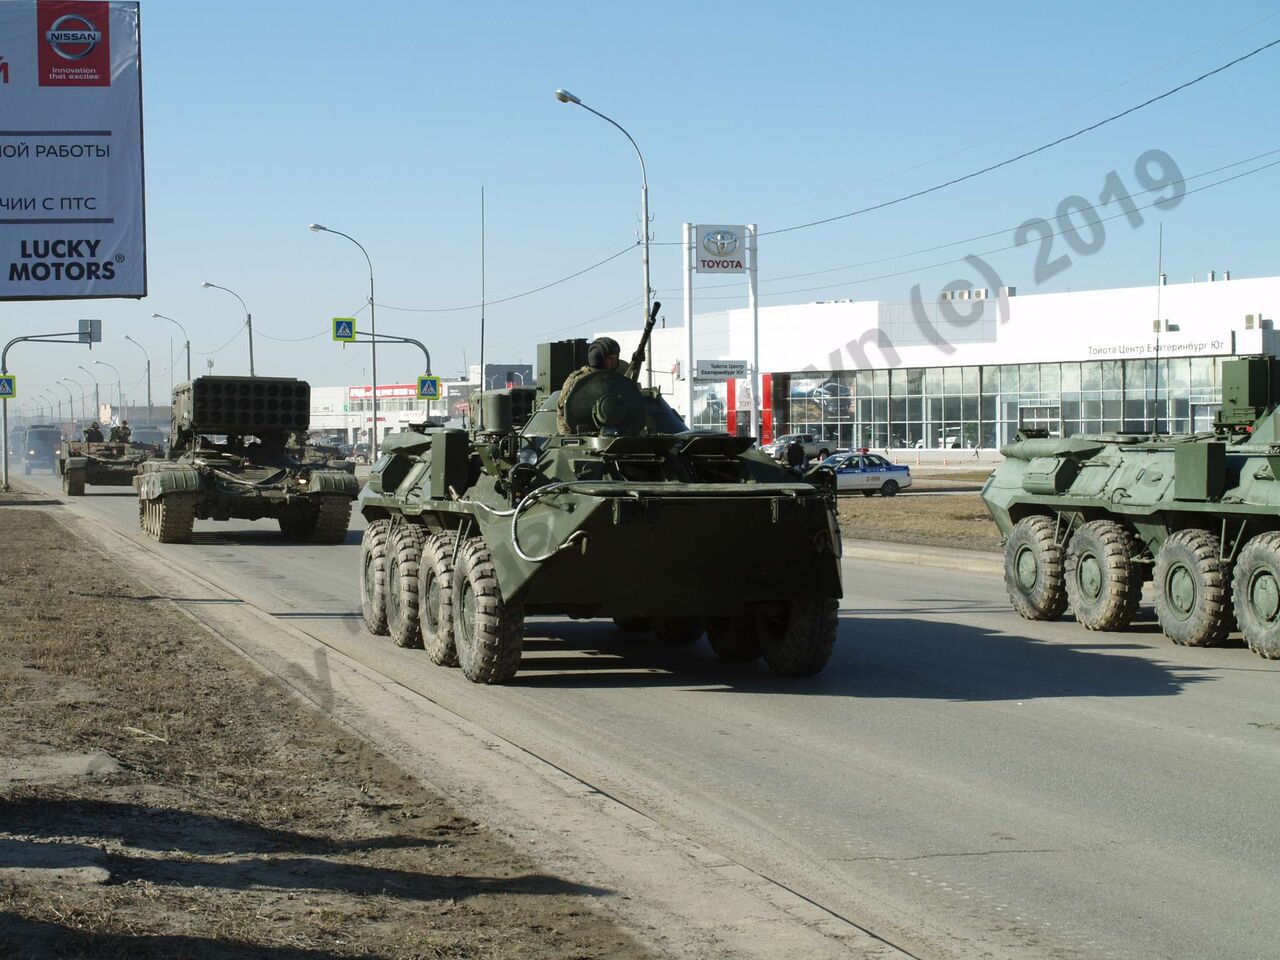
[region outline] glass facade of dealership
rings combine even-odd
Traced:
[[[847,447],[902,448],[993,448],[1012,439],[1019,426],[1044,428],[1054,435],[1109,432],[1184,432],[1210,429],[1221,398],[1221,357],[1184,357],[971,366],[922,367],[822,373],[775,373],[771,375],[772,436],[796,432],[817,434]],[[726,400],[732,402],[722,384],[699,384],[695,396],[695,425],[724,429],[730,426]],[[750,413],[739,409],[731,428],[738,433],[748,433]]]

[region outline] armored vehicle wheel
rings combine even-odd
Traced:
[[[838,601],[834,599],[805,599],[789,601],[760,610],[758,614],[758,634],[762,654],[772,671],[781,676],[805,677],[817,674],[826,665],[833,651],[838,625]]]
[[[482,538],[471,538],[462,544],[455,573],[455,643],[459,664],[466,678],[477,683],[501,683],[511,679],[519,667],[523,637],[523,608],[507,605],[501,596],[493,560]]]
[[[85,471],[78,469],[67,469],[63,471],[62,484],[64,492],[72,496],[82,496],[85,492]]]
[[[1132,560],[1139,547],[1135,538],[1125,527],[1115,521],[1099,520],[1087,523],[1073,534],[1065,555],[1066,589],[1070,607],[1077,621],[1087,629],[1103,631],[1125,630],[1139,608],[1143,581],[1141,569]]]
[[[324,544],[341,543],[345,541],[350,522],[352,500],[345,494],[327,494],[319,497],[319,505],[311,536],[313,542]]]
[[[761,657],[760,630],[761,626],[760,615],[757,611],[748,610],[738,616],[729,618],[712,618],[707,620],[706,627],[707,638],[712,649],[721,660],[732,662],[749,662]]]
[[[1055,520],[1049,516],[1037,515],[1024,518],[1013,527],[1006,542],[1005,553],[1005,582],[1011,605],[1023,618],[1031,620],[1050,620],[1058,618],[1067,607],[1062,547],[1055,540]]]
[[[1154,572],[1157,617],[1165,635],[1176,643],[1191,646],[1213,646],[1222,644],[1234,625],[1228,591],[1230,564],[1220,556],[1220,538],[1206,530],[1189,529],[1176,532],[1168,537],[1157,553]]]
[[[893,480],[886,480],[880,488],[881,495],[887,497],[892,497],[896,495],[899,490],[899,484]]]
[[[422,546],[418,574],[419,621],[422,644],[431,662],[443,666],[458,666],[455,644],[454,575],[453,559],[457,544],[457,532],[449,531],[436,533],[427,537]]]
[[[702,637],[704,630],[703,622],[696,618],[687,617],[657,618],[652,621],[652,630],[658,642],[665,645],[678,646],[685,646],[694,644]]]
[[[1233,603],[1236,617],[1246,642],[1251,650],[1267,659],[1280,659],[1280,533],[1270,532],[1253,537],[1241,551],[1235,565],[1233,580]]]
[[[620,632],[627,634],[642,634],[651,632],[653,628],[652,621],[648,618],[636,617],[630,618],[613,618],[613,623]]]
[[[158,541],[164,543],[187,543],[191,541],[195,515],[195,495],[186,493],[168,493],[161,497],[146,501],[150,510],[150,528],[148,532]]]
[[[361,603],[363,620],[369,632],[378,635],[386,635],[388,630],[386,599],[387,563],[387,543],[391,524],[389,520],[379,519],[370,523],[366,529],[361,543]]]
[[[419,623],[419,565],[424,537],[424,528],[412,523],[403,522],[393,525],[389,536],[388,549],[386,603],[388,630],[393,642],[402,647],[416,648],[422,645]]]

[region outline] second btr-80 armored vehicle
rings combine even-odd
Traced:
[[[138,491],[141,528],[160,542],[189,542],[194,519],[277,519],[286,538],[324,543],[340,543],[345,537],[358,486],[350,465],[339,466],[304,446],[310,411],[310,388],[306,382],[290,378],[204,376],[175,387],[168,458],[144,461],[133,483]]]
[[[142,462],[161,454],[159,445],[136,442],[84,441],[68,440],[63,443],[61,455],[57,462],[57,470],[61,474],[64,493],[73,496],[84,495],[86,484],[96,486],[130,486]]]
[[[526,615],[555,614],[581,618],[611,618],[623,632],[646,632],[667,643],[694,643],[705,632],[715,652],[725,659],[745,662],[762,656],[777,674],[805,676],[819,672],[831,655],[837,629],[841,542],[831,494],[751,449],[753,439],[688,429],[657,391],[641,389],[636,382],[645,341],[626,371],[586,368],[588,343],[573,339],[539,346],[538,387],[489,391],[473,398],[472,430],[429,429],[387,438],[359,502],[369,524],[362,547],[361,588],[365,625],[405,646],[423,646],[438,665],[458,665],[474,683],[506,682],[518,671]]]
[[[1041,432],[1025,431],[1002,451],[1006,458],[987,481],[982,496],[1005,538],[1005,580],[1013,607],[1031,620],[1055,619],[1069,607],[1081,625],[1093,630],[1124,630],[1137,612],[1144,582],[1153,583],[1157,618],[1165,634],[1176,643],[1197,646],[1222,644],[1237,625],[1250,648],[1266,658],[1280,658],[1280,361],[1272,357],[1247,357],[1222,362],[1222,404],[1212,433],[1166,436],[1112,434],[1054,439]]]

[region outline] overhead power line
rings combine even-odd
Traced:
[[[786,233],[839,221],[882,209],[942,190],[1028,158],[1102,127],[1180,92],[1280,44],[1280,37],[1245,54],[1131,107],[1054,140],[964,175],[898,197],[842,214],[759,233],[760,237]]]
[[[623,249],[578,271],[527,291],[503,298],[485,301],[486,307],[509,302],[535,294],[559,285],[598,268],[622,256],[633,249],[638,245],[638,241],[630,243]],[[378,303],[378,308],[407,312],[432,313],[456,312],[480,308],[481,304],[477,302],[472,304],[450,307],[419,308],[398,306],[388,304]]]

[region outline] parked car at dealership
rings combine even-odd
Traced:
[[[837,450],[837,443],[832,440],[826,439],[810,434],[789,434],[775,439],[773,443],[762,446],[763,451],[778,461],[785,460],[787,448],[794,442],[800,443],[804,450],[807,460],[816,458],[825,459]]]
[[[860,492],[869,497],[878,492],[883,496],[892,497],[900,490],[913,485],[909,466],[892,463],[882,456],[863,450],[834,455],[824,459],[822,465],[832,468],[835,473],[838,492]]]

